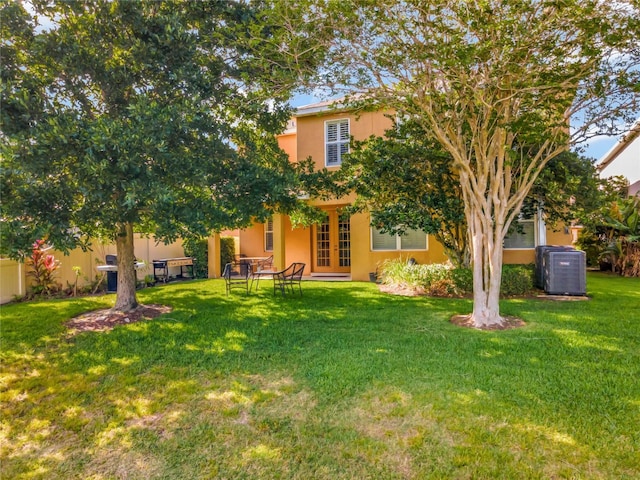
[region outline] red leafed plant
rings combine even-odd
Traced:
[[[33,243],[31,256],[28,258],[27,263],[32,269],[26,274],[35,280],[32,289],[35,294],[49,294],[54,292],[59,288],[54,279],[54,272],[60,267],[60,263],[53,255],[47,254],[44,240],[40,239]]]

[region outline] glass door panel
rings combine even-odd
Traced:
[[[348,216],[339,216],[336,210],[329,210],[323,222],[314,226],[313,233],[313,271],[319,273],[349,273],[351,264],[350,245],[350,220]]]

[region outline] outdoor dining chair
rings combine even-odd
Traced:
[[[298,263],[294,262],[284,270],[273,273],[274,287],[274,296],[279,288],[283,296],[288,291],[293,294],[295,290],[295,285],[298,285],[298,289],[301,296],[302,294],[301,284],[303,272],[305,267],[305,263]]]
[[[244,288],[247,294],[249,293],[249,283],[251,271],[250,265],[243,263],[231,264],[233,263],[226,263],[222,276],[225,280],[226,292],[228,296],[232,288],[236,286]]]

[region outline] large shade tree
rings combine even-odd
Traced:
[[[372,224],[383,231],[394,234],[403,232],[407,229],[418,229],[434,236],[442,245],[450,261],[458,267],[468,267],[470,259],[468,233],[459,178],[454,172],[452,158],[433,137],[427,136],[422,128],[412,120],[397,122],[380,137],[374,136],[364,141],[355,142],[342,164],[342,168],[332,174],[337,188],[333,195],[342,196],[354,191],[357,197],[350,209],[357,211],[365,209],[370,212]],[[607,197],[603,188],[605,181],[599,178],[593,160],[567,150],[551,160],[536,180],[521,209],[521,218],[528,219],[540,214],[548,226],[555,227],[583,221],[588,213],[598,208]],[[515,234],[521,226],[518,222],[513,222],[510,234]]]
[[[327,48],[331,55],[322,77],[365,96],[353,96],[353,105],[366,104],[370,108],[389,108],[419,124],[427,136],[433,136],[451,156],[451,165],[459,179],[470,240],[474,285],[472,321],[478,327],[500,324],[499,300],[503,241],[539,174],[551,160],[568,149],[571,144],[633,120],[638,111],[640,50],[638,46],[640,15],[636,1],[605,2],[601,0],[527,1],[488,0],[476,2],[442,0],[346,0],[327,3],[317,11],[318,32],[332,32]]]
[[[297,206],[294,172],[274,139],[289,118],[287,100],[301,73],[310,68],[318,51],[305,46],[305,35],[291,36],[292,29],[281,28],[278,12],[284,5],[258,1],[143,1],[91,0],[56,2],[37,0],[23,3],[10,1],[2,6],[2,141],[1,211],[3,252],[19,258],[34,240],[42,238],[62,250],[89,245],[92,238],[105,238],[116,242],[118,258],[118,291],[115,309],[124,310],[136,308],[133,232],[153,235],[168,242],[180,236],[210,234],[211,230],[248,225],[254,218],[263,218],[274,210],[289,211]]]
[[[443,150],[434,138],[426,136],[421,128],[412,121],[404,121],[387,130],[384,137],[372,137],[364,141],[356,142],[342,164],[341,169],[333,174],[337,188],[335,196],[342,196],[355,191],[356,197],[350,209],[357,211],[365,210],[370,213],[372,225],[384,232],[393,234],[402,233],[408,229],[421,230],[434,236],[442,245],[450,261],[457,266],[469,266],[468,239],[461,191],[457,177],[451,168],[451,156]]]

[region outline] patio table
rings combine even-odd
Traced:
[[[258,265],[262,262],[267,261],[270,257],[259,256],[261,257],[243,257],[239,259],[238,263],[244,263],[250,265],[250,269],[251,283],[250,290],[252,290],[255,281],[256,291],[259,285],[259,281],[262,276],[269,276],[273,275],[274,271],[272,270],[262,270],[264,271],[257,270]]]

